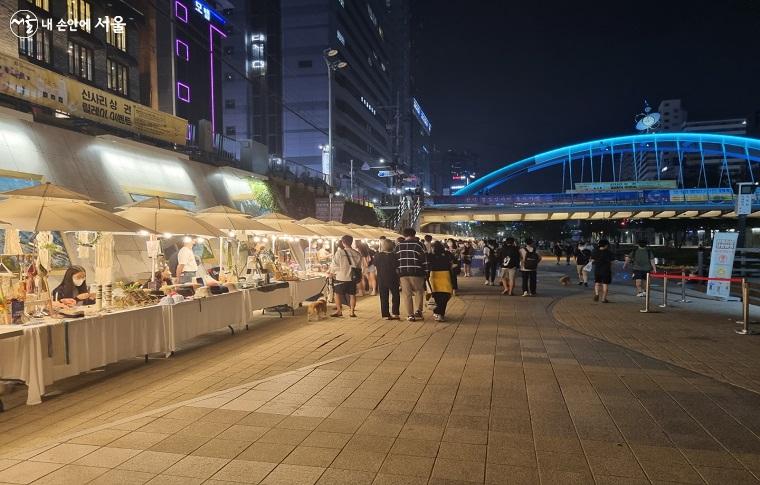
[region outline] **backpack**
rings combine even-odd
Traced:
[[[525,250],[526,252],[523,266],[525,270],[537,270],[540,259],[540,257],[537,253],[535,249],[531,251],[526,248]]]
[[[486,261],[489,262],[494,262],[496,259],[495,249],[490,246],[484,246],[489,249],[488,256],[487,254]]]
[[[633,267],[645,268],[649,268],[651,265],[651,261],[654,257],[651,249],[647,247],[648,248],[641,248],[637,246],[630,255],[631,262]],[[644,253],[637,252],[640,249],[646,249],[646,260],[644,260],[642,256]]]

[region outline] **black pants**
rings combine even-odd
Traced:
[[[484,268],[484,273],[486,281],[495,282],[496,272],[497,266],[495,262],[486,262]]]
[[[522,282],[523,292],[527,292],[530,294],[536,294],[537,271],[521,271],[522,277]]]
[[[386,317],[393,315],[397,317],[400,313],[400,296],[399,285],[393,285],[389,287],[379,284],[378,289],[380,298],[381,316]],[[389,292],[391,297],[391,310],[389,313]]]
[[[458,267],[457,269],[452,269],[450,273],[451,273],[451,278],[452,288],[455,290],[459,289],[458,288],[457,273],[459,271]]]
[[[437,292],[433,292],[432,295],[434,300],[436,304],[436,308],[433,312],[444,317],[445,315],[447,304],[451,297],[450,293]]]

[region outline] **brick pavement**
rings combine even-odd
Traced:
[[[97,387],[145,379],[151,395],[159,396],[162,369],[168,369],[164,386],[172,386],[211,366],[193,401],[171,404],[160,399],[140,404],[146,411],[120,409],[124,404],[116,402],[111,419],[103,417],[92,430],[71,426],[74,435],[60,436],[47,446],[30,452],[7,451],[0,461],[0,483],[286,483],[321,484],[598,483],[757,483],[760,475],[760,395],[627,348],[580,333],[551,318],[568,292],[542,277],[537,298],[503,297],[476,279],[463,282],[463,296],[456,300],[448,324],[383,324],[374,320],[286,324],[215,343],[182,357],[131,370],[48,402],[70,402],[61,408],[35,407],[35,418],[88,405],[88,399],[73,400]],[[243,384],[228,383],[214,388],[213,381],[240,367],[258,369],[266,360],[270,367],[300,369]],[[333,350],[304,369],[308,357],[339,333],[355,342],[342,353]],[[136,381],[123,395],[127,405],[144,392]],[[373,301],[364,300],[361,311],[368,314]],[[266,353],[248,352],[258,345]]]

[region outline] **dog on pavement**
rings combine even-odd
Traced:
[[[307,310],[307,321],[312,321],[312,317],[317,321],[318,321],[327,316],[327,300],[323,297],[309,304]]]
[[[566,275],[559,278],[559,282],[564,286],[568,286],[570,283],[570,277]]]

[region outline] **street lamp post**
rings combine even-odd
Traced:
[[[333,107],[332,76],[333,72],[348,66],[347,62],[335,59],[339,53],[337,49],[332,48],[328,48],[323,51],[323,57],[327,68],[328,82],[328,143],[327,147],[328,153],[328,184],[333,188],[333,169],[334,165],[333,158]]]

